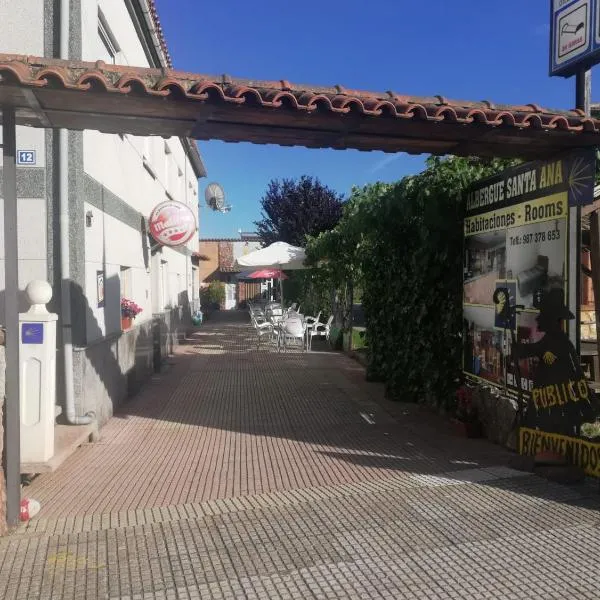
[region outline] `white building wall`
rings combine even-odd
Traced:
[[[130,299],[142,307],[143,311],[136,320],[137,325],[152,318],[152,314],[176,307],[183,301],[194,298],[190,253],[196,249],[197,241],[195,236],[187,245],[188,255],[170,248],[162,248],[146,267],[144,262],[143,239],[139,228],[130,227],[95,207],[86,205],[86,211],[91,211],[94,216],[92,226],[86,229],[86,295],[89,301],[97,296],[96,276],[105,264],[106,278],[106,295],[104,308],[90,302],[92,309],[88,324],[88,342],[95,338],[117,332],[120,326],[111,315],[120,300],[115,297],[114,277],[122,273],[123,266],[130,268],[128,278]],[[84,172],[147,219],[155,205],[169,198],[187,203],[197,215],[198,203],[198,182],[180,140],[176,138],[122,136],[86,130],[83,135],[83,158]],[[82,59],[88,61],[102,60],[138,66],[149,66],[147,60],[124,3],[111,0],[82,0]],[[111,40],[118,51],[115,56],[111,56],[98,32],[99,8],[109,29]]]
[[[20,0],[16,2],[12,0],[0,0],[0,47],[2,52],[40,56],[44,56],[44,2],[40,0]],[[17,131],[17,145],[20,150],[36,150],[36,167],[45,167],[45,139],[44,130],[18,126]]]
[[[0,0],[0,28],[2,44],[2,52],[7,52],[21,54],[32,54],[36,56],[43,56],[44,44],[44,2],[40,0],[20,0],[16,2],[12,0]]]
[[[190,254],[198,248],[196,236],[187,245],[187,255],[165,247],[152,255],[149,247],[152,242],[141,231],[141,217],[148,218],[153,207],[169,197],[188,203],[196,215],[198,206],[198,182],[180,140],[111,135],[87,131],[81,134],[83,148],[80,152],[75,135],[70,148],[71,168],[83,163],[85,180],[75,194],[83,193],[84,211],[92,216],[82,229],[85,260],[83,279],[86,307],[86,346],[74,348],[74,382],[78,415],[94,410],[101,425],[111,415],[113,410],[153,368],[156,324],[152,316],[178,304],[182,299],[194,297]],[[36,151],[36,166],[17,168],[29,171],[19,195],[19,284],[22,290],[31,279],[48,279],[50,249],[48,244],[51,216],[47,213],[53,190],[46,188],[46,166],[52,167],[51,157],[45,157],[46,137],[44,130],[18,127],[16,149]],[[75,15],[81,14],[81,30],[71,29],[71,40],[77,54],[81,41],[81,59],[91,61],[101,60],[138,66],[150,66],[123,0],[80,0],[81,12],[72,11],[71,26]],[[3,52],[44,56],[50,26],[44,23],[44,0],[0,0],[0,45]],[[180,310],[164,314],[159,332],[161,357],[167,354],[187,326]],[[129,297],[143,308],[133,331],[121,336],[120,297],[124,286]],[[113,55],[103,44],[98,31],[98,11],[99,7],[119,48]],[[2,203],[0,198],[0,323],[4,312],[4,257]],[[97,272],[104,272],[104,306],[98,306]],[[86,197],[90,182],[103,192]],[[103,205],[103,195],[111,195],[112,206]],[[126,211],[115,215],[115,202]],[[83,216],[73,215],[73,226]],[[79,311],[74,318],[82,318]]]
[[[44,188],[33,198],[27,197],[27,188],[18,198],[19,240],[19,286],[22,291],[31,279],[47,279],[47,256],[46,205]],[[0,46],[3,52],[44,56],[44,2],[40,0],[24,0],[17,2],[10,0],[0,0]],[[35,152],[35,164],[27,166],[16,166],[19,171],[45,168],[45,130],[18,126],[16,132],[17,150],[31,150]],[[4,318],[4,246],[3,203],[0,199],[0,323]],[[0,186],[0,198],[3,193]],[[0,138],[2,130],[0,125]]]

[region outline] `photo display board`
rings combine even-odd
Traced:
[[[531,454],[550,449],[574,456],[587,444],[600,442],[600,423],[597,439],[590,436],[599,413],[592,393],[583,375],[575,348],[567,333],[567,325],[580,314],[573,293],[569,294],[569,280],[577,275],[570,271],[569,248],[575,247],[569,237],[569,216],[572,208],[593,202],[595,159],[594,151],[581,151],[559,158],[520,165],[472,186],[466,194],[466,215],[464,223],[463,302],[463,370],[467,378],[498,387],[514,395],[520,393],[526,407],[520,432],[520,448],[523,453]],[[584,465],[588,472],[600,475],[600,448],[593,453],[598,459]],[[590,459],[590,451],[580,451]]]

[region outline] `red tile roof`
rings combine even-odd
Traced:
[[[372,92],[347,89],[341,86],[327,87],[293,84],[286,80],[262,81],[196,74],[165,69],[152,69],[94,63],[68,62],[52,59],[0,54],[0,102],[20,103],[31,111],[32,103],[16,98],[18,86],[32,89],[51,126],[136,132],[135,116],[142,131],[159,135],[186,135],[200,139],[216,139],[314,147],[351,148],[371,150],[466,154],[528,156],[554,152],[578,146],[600,145],[600,121],[586,116],[580,110],[550,110],[535,104],[505,105],[487,101],[473,102],[448,99],[442,96],[420,97],[389,92]],[[110,100],[115,97],[128,98],[127,102]],[[85,101],[76,92],[85,93]]]
[[[85,91],[100,90],[122,94],[146,94],[150,96],[187,98],[199,101],[219,101],[240,105],[246,104],[272,108],[288,108],[307,113],[326,112],[406,119],[470,124],[474,123],[521,128],[557,129],[575,131],[598,131],[599,121],[586,117],[581,110],[550,110],[533,103],[522,105],[504,105],[485,100],[478,102],[451,100],[443,96],[421,97],[397,94],[391,91],[381,93],[346,89],[342,86],[324,87],[293,84],[285,80],[265,81],[233,78],[227,75],[215,76],[193,74],[179,71],[112,65],[100,61],[89,63],[73,61],[67,66],[58,61],[51,59],[0,54],[0,75],[14,76],[21,84],[36,88],[60,85],[66,89]]]
[[[172,68],[173,66],[171,57],[168,48],[166,41],[158,15],[158,12],[156,7],[155,0],[147,0],[150,11],[150,13],[161,48],[164,54],[168,67]]]

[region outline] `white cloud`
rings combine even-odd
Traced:
[[[396,153],[387,155],[378,161],[368,172],[371,176],[377,172],[382,170],[397,160],[400,159],[403,153],[400,152]]]

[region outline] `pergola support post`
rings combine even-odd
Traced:
[[[20,402],[19,393],[20,387],[19,356],[19,320],[18,243],[17,191],[16,180],[16,121],[14,107],[4,107],[2,111],[3,151],[3,187],[4,221],[5,302],[4,323],[6,330],[6,359],[4,421],[4,453],[3,458],[6,483],[7,505],[7,523],[9,527],[18,525],[20,512]]]
[[[600,357],[600,265],[600,216],[598,211],[593,211],[590,215],[590,241],[591,275],[594,299],[596,330],[596,338],[598,357]],[[599,374],[594,372],[595,378],[598,378]]]

